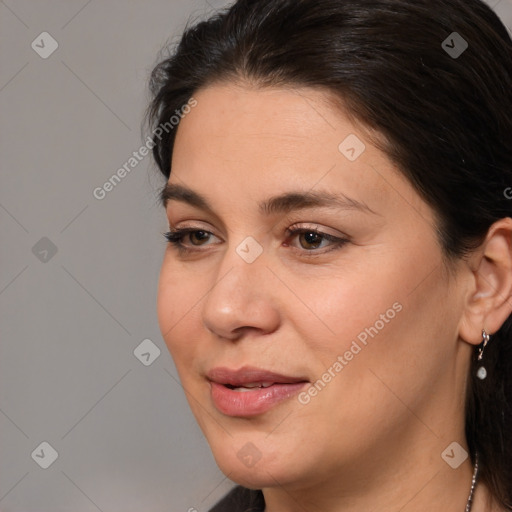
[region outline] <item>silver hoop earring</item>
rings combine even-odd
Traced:
[[[482,343],[479,349],[479,352],[477,360],[480,361],[482,360],[484,352],[484,350],[490,338],[489,334],[487,334],[485,330],[482,330],[482,339],[483,337]],[[477,377],[482,380],[486,379],[487,373],[486,369],[483,365],[478,368],[477,373]]]

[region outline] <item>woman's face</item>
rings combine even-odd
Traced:
[[[407,468],[419,457],[440,458],[442,450],[454,440],[464,446],[462,394],[470,346],[457,339],[464,299],[456,278],[448,279],[435,233],[433,213],[383,153],[375,148],[363,132],[329,102],[322,92],[312,89],[261,89],[219,83],[196,93],[197,105],[180,123],[175,144],[166,207],[170,230],[190,229],[178,239],[183,249],[170,244],[166,250],[159,283],[158,312],[161,331],[174,360],[192,410],[209,443],[220,468],[235,481],[252,488],[287,485],[291,488],[318,484],[340,474],[356,483],[362,474],[371,479],[371,470],[385,460]]]

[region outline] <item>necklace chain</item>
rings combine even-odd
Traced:
[[[475,463],[472,478],[470,493],[467,502],[465,510],[465,512],[470,512],[472,507],[473,498],[474,492],[476,486],[478,474],[479,465],[478,464],[478,455],[476,455],[475,458]]]

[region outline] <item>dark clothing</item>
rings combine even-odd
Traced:
[[[237,486],[232,490],[213,507],[209,512],[264,512],[265,504],[262,491],[256,490],[252,490],[239,486]]]

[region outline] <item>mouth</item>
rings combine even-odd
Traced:
[[[216,408],[222,413],[229,416],[248,417],[262,414],[282,402],[295,395],[310,382],[304,377],[289,376],[253,367],[245,366],[236,370],[223,367],[216,367],[206,374],[211,386],[211,398]]]
[[[238,386],[233,385],[229,384],[223,384],[229,389],[230,389],[241,392],[245,392],[250,391],[256,388],[267,388],[275,384],[274,382],[256,382],[254,383],[248,383]]]

